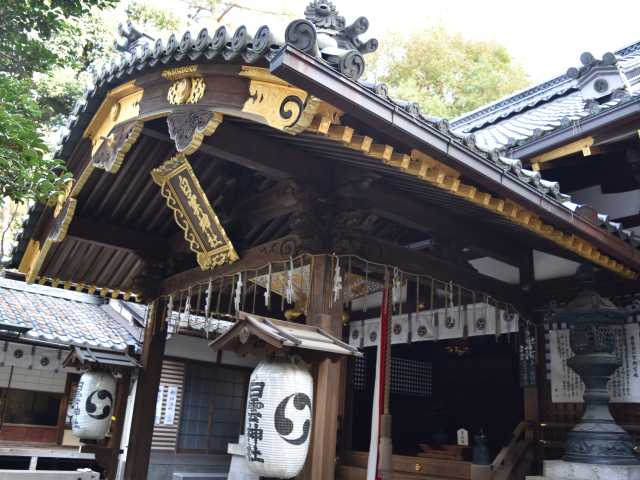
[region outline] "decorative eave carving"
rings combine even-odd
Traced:
[[[178,152],[189,155],[195,152],[200,146],[205,136],[212,135],[223,120],[223,115],[220,113],[200,108],[198,109],[183,109],[173,111],[167,118],[168,131],[169,135],[174,141]]]
[[[110,134],[115,126],[119,124],[138,117],[140,112],[140,104],[145,91],[141,87],[136,86],[134,82],[128,82],[110,91],[86,129],[83,136],[91,139],[92,143],[92,154],[95,154],[104,141],[108,140]]]
[[[19,266],[19,271],[25,274],[27,283],[32,283],[39,274],[41,268],[52,245],[61,242],[65,239],[68,229],[74,215],[77,203],[76,198],[68,197],[63,206],[59,209],[58,214],[54,218],[48,233],[43,242],[33,239],[30,240],[25,253]]]
[[[117,173],[121,166],[125,156],[138,139],[143,127],[143,121],[132,120],[126,123],[120,124],[115,126],[109,135],[100,145],[93,156],[92,161],[95,167],[106,171],[113,174]]]
[[[263,122],[272,127],[293,134],[300,133],[309,127],[322,102],[301,89],[292,86],[269,73],[266,69],[260,68],[243,66],[240,75],[250,79],[249,90],[250,97],[245,102],[241,111],[258,116]]]
[[[161,188],[161,194],[166,198],[168,207],[173,211],[175,221],[184,233],[184,237],[191,250],[196,253],[198,263],[203,270],[211,269],[218,266],[238,260],[238,256],[234,247],[228,237],[200,184],[189,162],[184,154],[179,154],[165,161],[162,165],[151,172],[152,178]]]

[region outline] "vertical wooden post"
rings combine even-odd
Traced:
[[[539,357],[541,339],[536,328],[536,341],[539,364],[536,373],[536,385],[525,386],[523,390],[524,406],[524,420],[529,424],[525,434],[525,438],[534,442],[534,462],[541,462],[543,454],[538,444],[538,430],[540,422],[540,403],[539,399],[540,393],[538,386],[544,379],[544,360]],[[520,268],[520,282],[522,290],[527,293],[526,302],[526,307],[530,315],[529,319],[535,323],[536,319],[533,315],[534,309],[533,291],[535,283],[535,271],[533,254],[533,250],[528,249],[525,253]],[[543,368],[539,367],[541,362]]]
[[[139,374],[130,433],[125,472],[125,480],[143,480],[147,478],[155,416],[155,406],[157,398],[166,338],[166,304],[164,299],[160,298],[153,301],[149,306],[150,310],[145,332],[142,356],[142,368]]]
[[[341,371],[344,366],[344,359],[334,363],[328,358],[318,364],[316,371],[314,409],[314,419],[309,457],[310,467],[306,469],[304,477],[309,480],[333,480],[335,476],[335,468],[336,450],[340,397],[344,392],[344,388],[340,388],[340,383],[343,378]],[[311,274],[311,286],[309,308],[307,315],[307,323],[318,326],[339,337],[341,336],[342,297],[333,303],[333,258],[327,255],[313,258]]]
[[[123,373],[122,377],[118,380],[117,394],[114,409],[115,422],[111,430],[112,435],[108,443],[110,450],[110,454],[107,467],[105,473],[105,478],[109,480],[115,480],[118,468],[120,449],[127,404],[127,398],[129,394],[130,378],[130,374],[128,371]]]

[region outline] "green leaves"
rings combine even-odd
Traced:
[[[415,33],[404,39],[394,34],[381,42],[383,48],[374,55],[373,68],[378,74],[378,80],[388,84],[393,95],[399,98],[418,102],[427,114],[449,118],[472,110],[526,86],[528,79],[523,69],[513,61],[507,50],[503,46],[493,43],[467,40],[460,35],[448,32],[442,25]]]
[[[87,14],[93,7],[102,8],[115,4],[115,0],[3,0],[0,4],[0,44],[2,48],[0,52],[0,199],[7,197],[18,203],[32,199],[45,200],[62,189],[69,176],[61,162],[53,158],[44,139],[48,122],[54,119],[55,115],[68,109],[70,96],[78,94],[78,79],[63,85],[62,89],[43,81],[52,70],[63,65],[76,64],[78,38],[73,36],[77,30],[70,21]],[[58,41],[66,37],[75,39],[67,45]],[[42,83],[34,82],[37,77]]]
[[[13,78],[4,74],[0,74],[0,198],[8,197],[17,202],[33,199],[46,200],[51,194],[61,190],[67,175],[59,175],[63,165],[49,155],[47,145],[43,140],[39,127],[41,112],[37,103],[34,99],[30,81]]]

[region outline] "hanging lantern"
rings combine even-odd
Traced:
[[[272,359],[263,361],[256,367],[251,376],[249,386],[246,417],[247,459],[251,471],[262,477],[289,479],[297,476],[303,469],[307,456],[310,439],[312,419],[313,385],[312,376],[304,366],[290,359]]]
[[[108,372],[86,372],[81,376],[73,404],[72,430],[74,435],[83,440],[99,440],[104,439],[110,427],[116,391],[116,379]]]

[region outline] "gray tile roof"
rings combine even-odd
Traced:
[[[631,91],[619,91],[614,93],[609,100],[602,103],[584,99],[579,88],[577,79],[568,74],[562,75],[489,104],[452,120],[451,127],[454,132],[460,135],[473,134],[479,147],[486,150],[505,149],[531,142],[558,128],[571,126],[590,116],[598,114],[625,102],[640,100],[640,41],[615,52],[618,68],[628,79],[632,88]],[[580,68],[586,69],[588,65]]]
[[[541,137],[557,128],[574,126],[578,128],[582,119],[599,113],[622,103],[640,98],[640,92],[635,92],[631,94],[621,92],[614,94],[611,100],[599,104],[584,100],[580,91],[574,91],[563,96],[558,97],[522,112],[511,115],[507,119],[499,121],[488,119],[485,125],[479,130],[473,131],[478,147],[489,151],[510,148]]]
[[[0,323],[10,324],[30,328],[23,338],[69,345],[85,346],[91,348],[122,351],[130,345],[135,346],[139,342],[123,325],[114,318],[114,313],[108,313],[104,300],[96,296],[34,284],[30,285],[20,281],[0,277]]]

